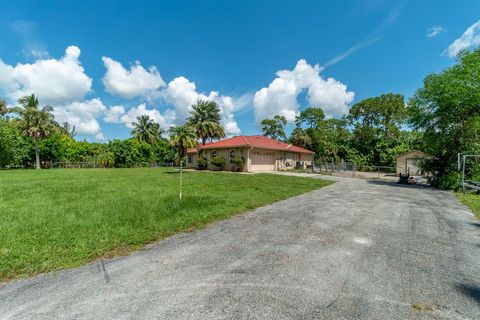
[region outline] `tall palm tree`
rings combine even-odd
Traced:
[[[69,136],[70,138],[74,138],[75,137],[77,133],[75,125],[71,125],[67,122],[63,122],[62,127],[60,128],[62,132]]]
[[[195,147],[196,143],[196,136],[194,130],[189,126],[185,125],[183,126],[179,126],[171,127],[170,132],[170,142],[172,146],[176,148],[177,152],[177,161],[180,165],[180,187],[179,198],[182,199],[183,170],[183,162],[187,154],[188,149]]]
[[[40,109],[38,98],[33,94],[31,95],[22,97],[18,101],[20,107],[13,108],[12,111],[18,113],[20,117],[19,124],[24,134],[32,138],[34,142],[35,146],[36,169],[41,169],[39,151],[39,141],[50,136],[51,133],[58,128],[58,124],[55,121],[52,113],[53,109],[51,106],[45,106]]]
[[[147,115],[144,115],[137,117],[137,122],[132,122],[133,129],[130,133],[139,141],[144,141],[150,144],[154,144],[160,141],[161,137],[164,132],[157,123],[156,123]]]
[[[5,100],[1,99],[0,100],[0,116],[1,118],[5,118],[8,113],[9,113],[9,109],[7,108],[7,104]]]
[[[163,136],[163,135],[165,132],[160,126],[158,123],[154,123],[153,126],[152,131],[157,140],[157,142],[166,141],[166,140]]]
[[[190,112],[191,116],[187,120],[187,125],[191,126],[194,130],[198,138],[202,139],[202,144],[205,144],[207,139],[213,139],[226,137],[225,136],[224,128],[223,128],[220,123],[221,118],[220,113],[220,108],[214,101],[210,101],[198,100],[196,104],[192,105],[192,109]]]

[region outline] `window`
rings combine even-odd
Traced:
[[[231,149],[229,152],[229,156],[230,162],[236,157],[236,151],[235,149]]]
[[[217,151],[216,150],[212,150],[211,153],[211,157],[213,158],[217,156]]]
[[[188,163],[190,163],[191,164],[193,160],[192,154],[188,154]]]

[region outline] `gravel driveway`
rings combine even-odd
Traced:
[[[332,178],[339,181],[331,186],[254,210],[194,232],[176,235],[129,256],[97,262],[80,268],[40,276],[12,283],[0,288],[0,319],[295,319],[480,319],[480,222],[448,192],[358,179]]]

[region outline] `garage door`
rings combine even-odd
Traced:
[[[273,171],[275,168],[275,157],[273,153],[274,152],[262,151],[252,151],[250,152],[251,162],[250,171]]]

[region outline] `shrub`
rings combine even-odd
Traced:
[[[109,168],[114,166],[115,162],[115,155],[111,152],[106,151],[98,155],[98,160],[101,166],[105,168]]]
[[[113,153],[114,157],[115,167],[132,167],[136,163],[141,162],[144,160],[138,148],[139,142],[133,139],[129,139],[125,140],[116,139],[109,142],[108,147],[109,152]]]
[[[461,187],[460,180],[461,182],[461,173],[457,172],[448,172],[441,176],[438,180],[438,187],[442,189],[449,190],[453,190],[458,191]]]
[[[231,158],[230,162],[233,166],[232,167],[232,171],[242,171],[245,163],[245,159],[242,157],[236,157],[232,159]]]
[[[207,166],[207,160],[205,158],[201,157],[197,159],[197,168],[202,170],[203,168],[204,170]]]
[[[7,167],[19,167],[29,162],[31,158],[30,156],[33,152],[33,144],[31,139],[23,136],[20,130],[13,120],[8,121],[0,118],[0,168]]]
[[[222,168],[225,164],[225,159],[222,157],[219,156],[212,158],[211,161],[210,161],[212,165],[218,168]]]

